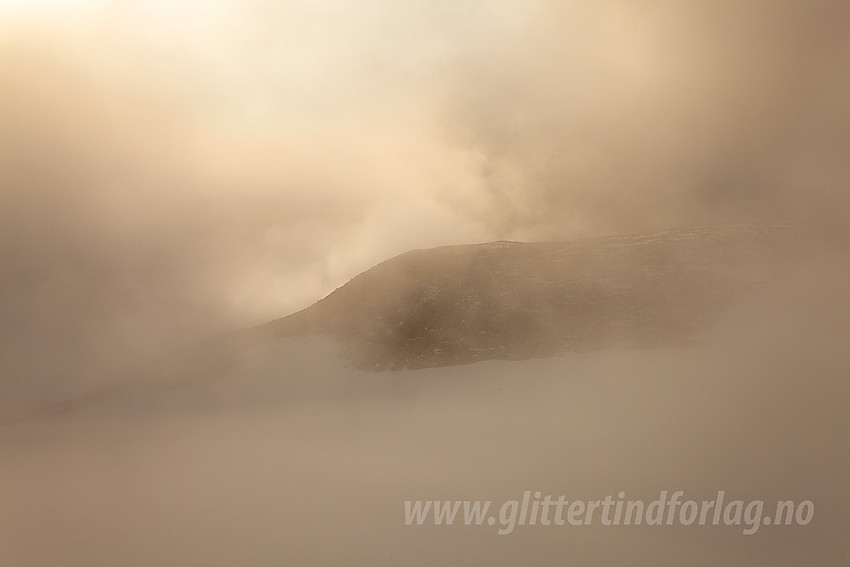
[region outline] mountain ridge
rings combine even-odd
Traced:
[[[795,262],[812,258],[817,252],[847,252],[847,237],[844,230],[799,223],[705,225],[704,226],[553,242],[522,242],[502,241],[411,250],[386,260],[361,273],[309,307],[258,326],[233,331],[173,351],[102,386],[25,414],[0,418],[0,425],[68,413],[82,407],[128,396],[145,396],[178,386],[210,383],[231,377],[256,347],[278,340],[321,335],[332,338],[348,365],[364,371],[397,371],[462,365],[489,360],[522,360],[619,347],[645,349],[694,345],[700,341],[699,333],[746,292],[780,278]],[[274,370],[286,377],[287,367]]]
[[[545,242],[500,241],[411,250],[382,262],[360,274],[304,310],[248,330],[245,336],[272,338],[318,334],[333,335],[342,345],[342,355],[353,365],[364,370],[397,370],[463,364],[490,359],[523,359],[617,346],[646,347],[690,344],[716,311],[731,303],[741,291],[777,276],[791,260],[804,258],[824,236],[813,226],[799,223],[741,224],[670,229],[656,232]]]

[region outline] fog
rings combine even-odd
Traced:
[[[850,279],[848,267],[808,267],[758,293],[750,294],[703,335],[701,347],[646,350],[611,350],[520,362],[493,361],[448,368],[370,374],[344,367],[327,339],[291,339],[254,348],[226,380],[131,391],[54,416],[4,426],[1,437],[4,565],[114,565],[142,560],[163,565],[301,564],[305,565],[438,564],[449,562],[502,565],[531,561],[543,565],[608,562],[627,564],[706,562],[728,565],[842,565],[846,559],[847,455],[848,358],[845,347],[850,309],[844,290]],[[729,499],[764,500],[767,511],[776,500],[815,501],[814,521],[806,526],[762,526],[755,535],[743,536],[739,526],[519,526],[510,535],[498,535],[497,527],[404,526],[402,502],[414,499],[519,499],[524,489],[590,501],[623,491],[631,498],[656,499],[660,490],[684,490],[687,498],[705,500],[725,489]]]
[[[309,305],[379,261],[409,249],[501,239],[550,240],[718,223],[782,220],[840,223],[848,206],[850,127],[850,7],[839,1],[646,2],[438,1],[137,2],[55,0],[29,3],[0,0],[0,417],[14,417],[137,374],[152,358],[225,331],[268,321]],[[7,565],[367,564],[682,563],[842,565],[846,507],[847,329],[846,271],[809,264],[765,294],[755,293],[711,327],[703,347],[573,354],[545,360],[375,374],[345,368],[326,340],[274,344],[251,350],[225,380],[211,384],[137,388],[58,416],[0,426],[0,563]],[[503,537],[488,528],[403,527],[402,499],[517,499],[525,489],[597,499],[620,490],[647,499],[680,488],[703,500],[723,489],[744,499],[814,499],[815,524],[742,536],[732,528],[530,529]]]

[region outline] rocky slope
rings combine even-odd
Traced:
[[[379,370],[464,364],[487,359],[521,359],[547,356],[569,351],[607,348],[613,346],[646,347],[688,344],[719,309],[735,300],[737,294],[779,274],[791,260],[807,256],[821,236],[812,227],[792,224],[712,226],[562,242],[498,242],[411,251],[386,261],[361,274],[306,310],[239,334],[240,338],[271,338],[318,333],[333,335],[343,346],[343,354],[358,368]]]
[[[240,374],[255,358],[267,365],[258,350],[284,348],[269,342],[290,337],[332,337],[349,364],[361,370],[399,370],[459,365],[492,359],[515,360],[546,357],[572,351],[598,350],[615,347],[646,348],[695,344],[702,329],[743,294],[782,276],[794,263],[831,250],[846,260],[847,238],[834,231],[807,225],[785,224],[712,226],[560,242],[498,242],[409,251],[367,270],[307,309],[253,328],[228,333],[190,347],[178,349],[116,379],[113,383],[18,416],[0,416],[0,424],[67,412],[117,398],[158,399],[162,391],[218,381]],[[264,370],[283,377],[296,369],[278,366]]]

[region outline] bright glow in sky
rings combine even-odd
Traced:
[[[12,13],[38,14],[48,11],[87,10],[103,3],[98,0],[0,0],[0,15],[6,15]]]
[[[0,0],[0,147],[16,147],[39,174],[14,189],[25,214],[15,214],[4,194],[0,214],[33,220],[39,205],[71,195],[92,207],[80,207],[74,238],[101,222],[109,239],[145,242],[149,252],[115,250],[131,259],[174,249],[167,266],[194,266],[194,259],[209,253],[210,265],[168,273],[190,301],[207,282],[222,282],[209,294],[257,320],[304,307],[369,266],[407,249],[496,239],[541,240],[660,229],[675,226],[781,217],[809,208],[839,211],[831,202],[846,194],[846,75],[848,44],[840,14],[760,0],[757,10],[703,3],[665,3],[650,9],[640,3],[549,0],[203,0]],[[801,192],[814,174],[825,189],[819,200]],[[57,165],[72,162],[75,186]],[[187,214],[194,225],[192,242],[184,235]],[[80,256],[88,259],[87,240],[80,239]],[[716,29],[729,31],[718,44]],[[57,249],[71,238],[58,235]]]

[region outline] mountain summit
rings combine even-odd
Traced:
[[[573,351],[681,346],[697,343],[700,333],[718,313],[738,300],[741,294],[781,277],[795,261],[807,259],[837,243],[846,251],[846,238],[832,231],[801,224],[782,223],[711,226],[559,242],[494,242],[410,251],[373,266],[307,309],[259,326],[229,333],[171,352],[115,382],[0,423],[68,412],[86,404],[116,398],[140,399],[163,388],[216,381],[257,364],[288,365],[287,361],[270,363],[252,353],[255,346],[280,339],[313,336],[332,338],[349,364],[359,369],[377,371],[452,366],[493,359],[516,360],[547,357]],[[268,353],[289,346],[268,344],[261,351]],[[274,373],[286,372],[288,367],[275,367]]]
[[[776,276],[789,261],[806,255],[815,239],[811,227],[785,223],[765,225],[724,225],[559,242],[498,242],[409,251],[363,272],[309,308],[248,331],[249,335],[273,338],[311,334],[330,334],[343,345],[343,355],[355,366],[373,371],[465,364],[488,359],[524,359],[614,346],[639,347],[667,346],[689,344],[717,311],[734,300],[739,293]]]

